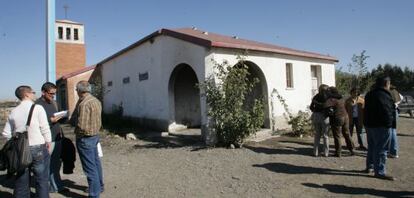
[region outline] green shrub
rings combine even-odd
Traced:
[[[297,115],[296,116],[292,116],[288,122],[289,125],[291,125],[294,137],[295,136],[300,136],[307,135],[311,135],[312,130],[312,123],[310,119],[310,113],[305,111],[299,111]]]
[[[208,115],[212,122],[212,126],[216,132],[219,146],[228,146],[232,144],[236,145],[241,145],[245,139],[260,129],[264,122],[264,105],[263,99],[255,99],[249,104],[246,99],[248,94],[251,92],[255,84],[260,81],[256,78],[249,78],[248,66],[244,62],[243,58],[239,57],[239,63],[235,66],[230,66],[226,60],[221,64],[215,63],[214,69],[217,71],[207,78],[205,82],[200,84],[200,88],[205,91],[203,97],[206,97],[206,101],[208,105]]]

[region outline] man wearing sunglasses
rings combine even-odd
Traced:
[[[68,189],[63,187],[60,174],[61,162],[61,152],[62,146],[61,142],[62,136],[62,131],[58,121],[63,118],[60,116],[54,116],[55,113],[58,112],[57,102],[54,99],[55,94],[56,96],[57,86],[50,82],[46,82],[41,86],[42,96],[36,102],[36,104],[42,105],[46,112],[51,132],[52,139],[51,146],[48,152],[51,154],[50,163],[49,179],[50,185],[50,192],[52,193],[68,191]]]

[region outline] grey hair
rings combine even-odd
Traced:
[[[89,82],[87,81],[81,80],[83,81],[79,81],[76,86],[76,91],[81,92],[79,93],[83,93],[87,92],[90,93],[91,91],[91,86]]]

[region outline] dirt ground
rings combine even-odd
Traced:
[[[128,140],[108,135],[103,135],[102,142],[104,155],[102,159],[104,172],[105,190],[101,197],[116,198],[121,197],[414,197],[414,146],[414,118],[402,117],[399,121],[399,127],[400,159],[387,159],[387,172],[396,177],[397,181],[387,181],[376,179],[372,175],[361,172],[365,167],[365,152],[357,151],[357,156],[349,156],[346,152],[342,158],[328,157],[312,157],[312,138],[303,138],[279,137],[270,139],[257,143],[252,142],[247,144],[241,149],[205,148],[200,142],[194,141],[196,134],[184,135],[171,135],[165,138],[153,133],[142,133],[137,140]],[[77,158],[75,173],[70,175],[62,175],[65,184],[71,191],[64,194],[51,194],[51,198],[66,197],[86,197],[85,189],[87,185],[79,160]],[[5,177],[4,172],[0,172],[0,198],[12,197],[13,180]],[[73,138],[72,129],[64,126],[65,134]],[[333,139],[330,143],[333,151]]]

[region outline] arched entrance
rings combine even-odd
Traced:
[[[251,93],[246,96],[246,104],[247,106],[251,106],[254,104],[254,100],[263,98],[264,100],[264,120],[263,127],[266,128],[270,128],[269,110],[268,95],[268,91],[267,82],[264,74],[260,68],[254,63],[249,61],[244,61],[243,63],[248,66],[248,70],[249,74],[248,79],[251,81],[255,78],[259,79],[259,82],[255,84],[255,85],[252,90]]]
[[[170,116],[173,122],[179,125],[183,125],[189,128],[199,128],[201,125],[200,95],[200,92],[197,86],[198,82],[197,76],[193,69],[189,65],[185,64],[181,64],[176,66],[171,75],[169,82],[169,92]]]

